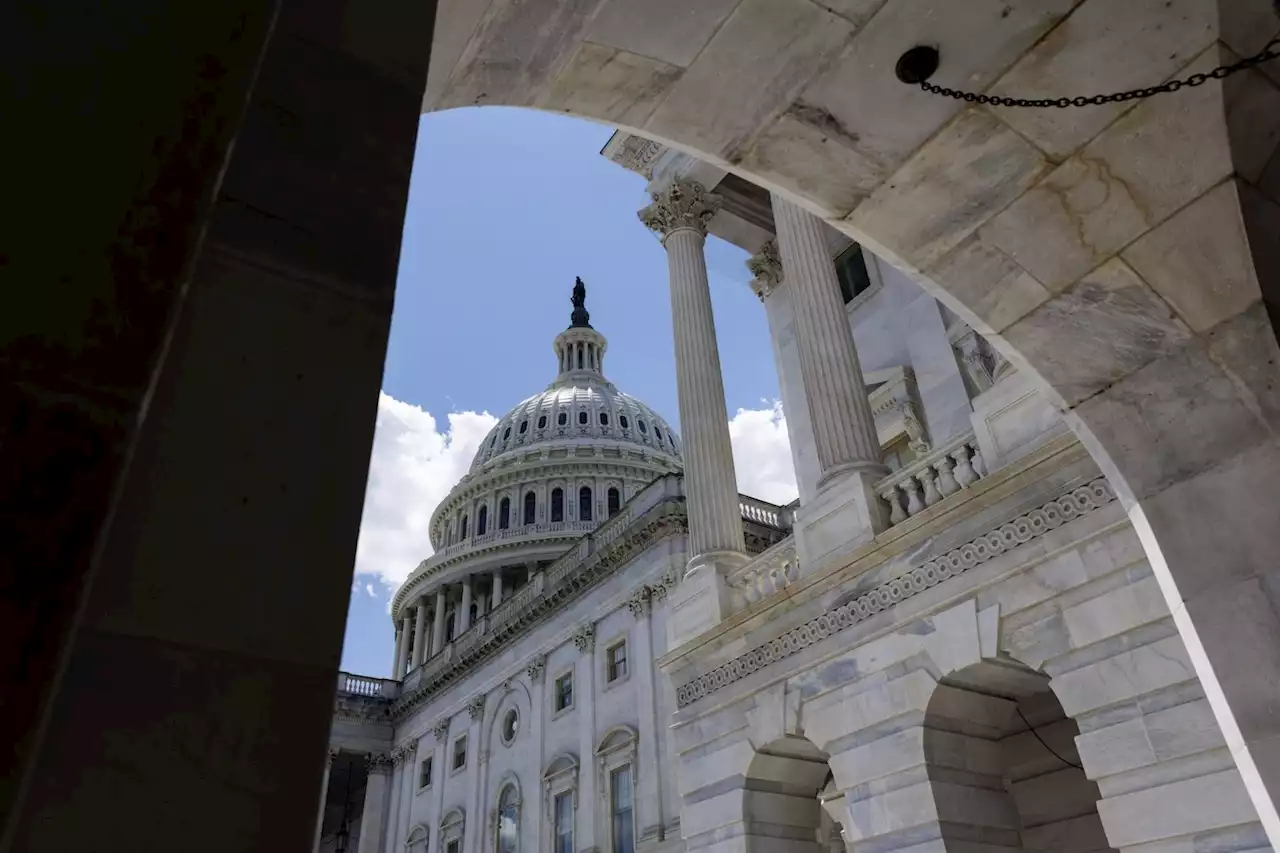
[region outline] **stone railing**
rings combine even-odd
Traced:
[[[970,432],[954,439],[900,469],[878,483],[875,490],[890,508],[890,524],[898,525],[986,476],[987,471],[974,435]]]
[[[791,528],[793,521],[790,514],[786,509],[759,499],[740,494],[739,499],[742,519],[785,530]]]
[[[359,675],[345,672],[339,672],[337,689],[338,695],[350,695],[374,698],[395,698],[399,691],[399,683],[393,680]]]
[[[800,576],[794,537],[789,536],[756,556],[745,566],[731,573],[725,580],[730,593],[732,611],[737,612],[767,597],[793,583]]]
[[[590,521],[566,521],[564,522],[545,522],[511,527],[501,530],[495,530],[480,536],[474,536],[440,549],[433,557],[437,560],[442,561],[461,553],[510,540],[522,539],[531,536],[563,534],[578,534],[590,532],[596,528],[598,522]]]

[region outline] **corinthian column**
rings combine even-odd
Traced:
[[[423,595],[418,600],[415,612],[415,619],[411,663],[410,669],[416,668],[422,664],[427,643],[425,627],[426,605],[426,599]]]
[[[792,312],[806,405],[820,472],[817,496],[800,512],[800,544],[802,571],[811,570],[841,554],[846,553],[887,526],[887,519],[873,485],[889,473],[883,463],[872,411],[822,220],[775,194],[771,195],[779,252]]]
[[[709,627],[723,616],[723,578],[714,577],[745,561],[745,549],[722,377],[704,254],[706,226],[719,207],[719,198],[694,182],[678,182],[652,195],[653,203],[638,213],[642,222],[660,236],[667,252],[674,332],[677,387],[682,434],[689,531],[689,561],[685,578],[700,573],[708,576],[700,580],[708,595],[685,624]]]

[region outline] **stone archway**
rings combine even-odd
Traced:
[[[21,333],[4,354],[16,380],[3,399],[5,492],[36,506],[9,535],[28,571],[3,619],[27,657],[9,660],[22,785],[0,791],[19,818],[0,842],[31,850],[72,848],[71,827],[94,825],[156,850],[220,801],[227,834],[263,851],[310,838],[331,694],[395,275],[395,259],[431,25],[421,4],[374,8],[335,3],[230,4],[196,18],[187,7],[112,20],[5,23],[33,52],[12,54],[17,79],[39,80],[46,109],[7,112],[16,124],[53,132],[14,157],[41,179],[15,187],[12,203],[27,212],[6,258],[32,303],[5,305]],[[1274,67],[1136,104],[1071,113],[973,109],[900,87],[887,72],[901,50],[925,40],[943,47],[939,82],[1032,97],[1119,89],[1201,70],[1256,49],[1280,28],[1266,0],[1029,0],[960,4],[938,0],[719,0],[697,6],[624,0],[445,0],[426,80],[427,108],[492,102],[575,112],[670,141],[798,201],[908,271],[1044,384],[1122,493],[1263,823],[1279,841],[1280,734],[1275,727],[1280,650],[1271,531],[1280,529],[1277,345],[1268,305],[1275,303],[1280,92]],[[180,805],[163,730],[209,717],[207,744],[173,732],[200,782]],[[122,739],[156,746],[70,790],[55,783],[88,763],[109,767]],[[161,799],[172,807],[141,827],[117,803]],[[94,58],[66,76],[42,74],[44,59],[78,51]],[[298,790],[258,771],[297,765]],[[268,831],[253,817],[266,807],[277,817]],[[200,578],[199,608],[182,578]],[[254,790],[206,780],[252,779]],[[99,186],[96,176],[143,175]],[[57,252],[44,233],[59,222]]]
[[[1267,0],[1144,0],[1119,7],[1108,0],[1038,0],[965,4],[910,0],[868,0],[822,5],[802,0],[724,0],[685,15],[630,0],[607,2],[457,3],[442,5],[424,109],[503,103],[566,112],[612,123],[685,150],[796,201],[908,273],[1037,380],[1115,485],[1140,536],[1268,833],[1280,842],[1280,731],[1274,724],[1280,678],[1280,593],[1274,584],[1272,530],[1280,529],[1280,349],[1270,310],[1280,278],[1280,148],[1280,63],[1149,100],[1070,111],[972,107],[905,87],[890,73],[897,56],[916,43],[937,44],[944,56],[936,83],[1005,95],[1049,98],[1142,86],[1211,69],[1257,51],[1280,31],[1280,20]]]

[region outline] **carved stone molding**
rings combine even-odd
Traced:
[[[636,589],[628,599],[627,605],[633,616],[638,619],[643,617],[649,614],[652,591],[650,587],[646,585]]]
[[[437,741],[442,741],[447,737],[450,726],[450,722],[447,718],[436,723],[432,728],[433,734]]]
[[[903,419],[904,427],[908,437],[908,448],[919,455],[929,452],[932,448],[925,429],[917,414],[914,402],[910,400],[902,400],[899,407]]]
[[[479,721],[483,716],[485,704],[485,694],[478,694],[468,701],[467,706],[470,716],[473,721]]]
[[[410,764],[416,755],[417,747],[416,743],[409,743],[395,749],[391,754],[392,761],[395,766],[399,766],[407,762]]]
[[[572,639],[579,652],[584,653],[591,651],[594,647],[595,633],[594,623],[589,622],[584,624],[573,634]]]
[[[677,708],[683,708],[748,676],[773,663],[791,656],[874,615],[1014,548],[1038,538],[1070,521],[1088,514],[1114,501],[1116,495],[1105,478],[1099,478],[1027,513],[1016,517],[993,530],[843,603],[789,631],[781,636],[723,664],[677,688]]]
[[[338,757],[340,750],[336,748],[331,748],[327,750],[327,762],[329,766],[332,766],[333,761]]]
[[[650,587],[651,593],[651,599],[655,602],[661,602],[665,601],[669,593],[679,583],[679,575],[677,571],[673,569],[666,574],[656,583]]]
[[[366,756],[365,763],[368,774],[376,774],[385,775],[390,773],[393,765],[392,757],[384,753],[371,753]]]
[[[653,203],[637,213],[644,225],[659,234],[665,240],[672,233],[681,229],[693,229],[705,236],[709,222],[720,208],[723,200],[717,194],[709,192],[699,183],[690,181],[678,181],[661,190],[651,194]]]
[[[750,283],[753,290],[762,302],[784,281],[784,274],[777,244],[775,240],[768,240],[759,252],[749,258],[745,263],[754,277]]]
[[[545,674],[546,662],[546,655],[538,655],[526,666],[526,673],[529,679],[533,682],[541,682]]]
[[[624,168],[651,180],[653,168],[658,158],[668,149],[659,143],[634,135],[627,135],[610,155],[610,159]]]

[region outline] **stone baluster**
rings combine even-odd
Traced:
[[[930,469],[927,467],[916,473],[914,478],[919,481],[923,488],[924,492],[924,502],[927,507],[931,507],[943,498],[937,488],[934,476],[930,473]]]
[[[881,493],[881,497],[890,505],[890,524],[895,525],[903,521],[908,517],[906,512],[904,511],[900,494],[900,485],[894,485]]]
[[[933,463],[933,467],[937,472],[936,480],[939,493],[942,497],[946,497],[958,491],[960,487],[953,475],[951,465],[951,460],[945,456]]]
[[[968,445],[963,445],[950,453],[955,462],[954,473],[955,479],[962,489],[977,481],[978,477],[970,462]]]
[[[904,490],[907,496],[907,511],[912,517],[925,509],[915,477],[909,477],[900,484],[900,488]]]
[[[718,621],[725,608],[723,572],[746,562],[745,548],[719,354],[716,338],[704,253],[707,224],[721,204],[719,198],[694,182],[678,182],[652,195],[653,203],[639,213],[642,223],[659,234],[667,252],[673,320],[678,401],[683,435],[683,451],[689,525],[689,577],[707,567],[712,576],[705,581],[707,593],[704,628]]]

